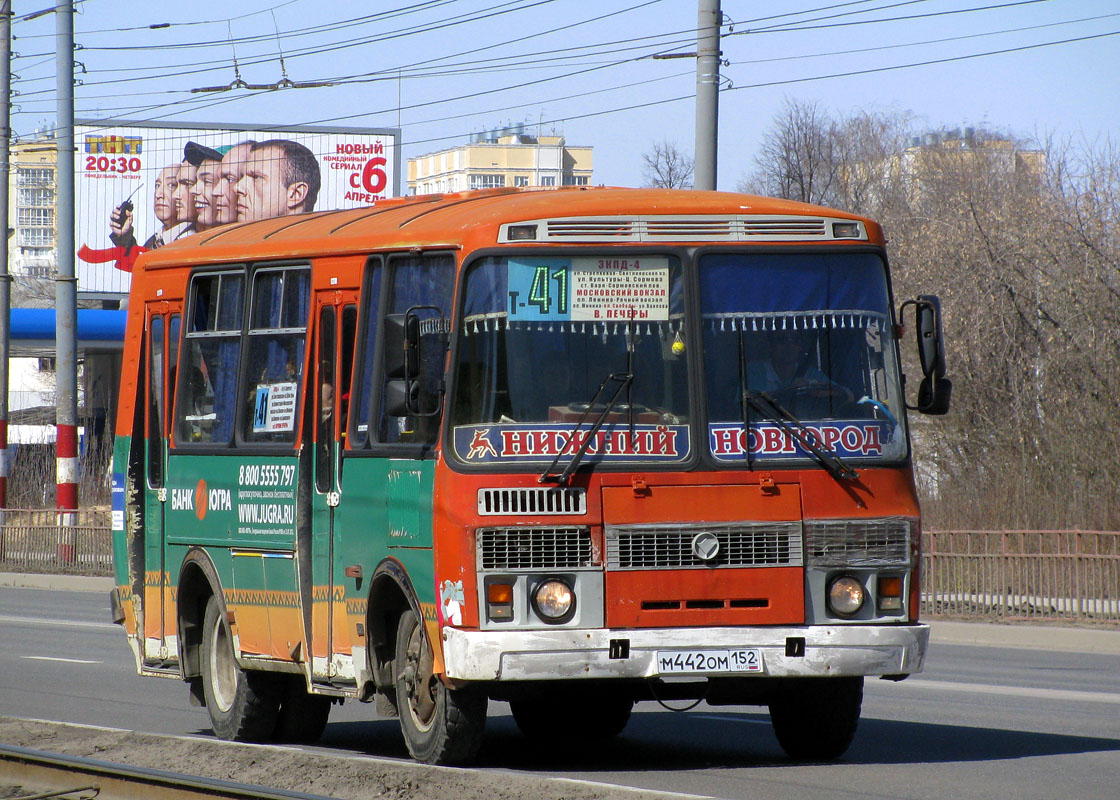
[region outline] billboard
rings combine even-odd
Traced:
[[[84,120],[75,123],[75,240],[78,250],[75,265],[79,295],[110,297],[129,292],[131,266],[140,253],[220,225],[312,211],[361,207],[400,193],[400,138],[398,129],[317,128],[301,127],[286,128],[199,124],[173,126],[125,121],[106,124]]]

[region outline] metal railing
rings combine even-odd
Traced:
[[[106,509],[83,509],[72,513],[71,524],[62,525],[59,512],[53,509],[9,509],[0,511],[0,571],[49,573],[109,576],[113,574],[110,512]]]
[[[1120,531],[1042,530],[932,530],[923,532],[922,551],[922,614],[929,615],[1017,619],[1050,619],[1084,622],[1120,622]]]
[[[1040,530],[925,530],[922,543],[922,615],[998,619],[1049,619],[1091,623],[1120,623],[1120,531]],[[0,570],[112,576],[112,541],[109,509],[78,510],[73,525],[60,525],[57,510],[0,510]]]

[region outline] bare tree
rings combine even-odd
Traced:
[[[949,347],[949,369],[955,385],[953,410],[945,418],[910,417],[924,509],[932,527],[1120,528],[1120,497],[1115,476],[1120,474],[1120,273],[1120,151],[1113,142],[1046,142],[1040,146],[1008,134],[968,130],[915,143],[909,113],[860,112],[849,117],[831,117],[814,104],[787,103],[764,140],[755,172],[740,182],[740,189],[835,206],[869,215],[884,225],[890,237],[895,297],[934,292],[942,296]],[[903,347],[907,373],[916,373],[911,346]]]
[[[694,159],[686,154],[673,142],[654,142],[651,150],[642,154],[643,164],[643,176],[646,187],[689,189],[693,187]]]
[[[824,203],[828,200],[837,176],[838,162],[836,156],[836,124],[817,102],[802,102],[786,98],[782,109],[763,138],[760,152],[756,159],[756,171],[739,183],[740,190],[812,203]]]

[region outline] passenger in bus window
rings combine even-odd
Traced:
[[[313,153],[303,145],[290,140],[275,139],[255,144],[251,147],[244,175],[235,184],[237,221],[249,221],[309,212],[314,209],[321,183],[319,166]]]

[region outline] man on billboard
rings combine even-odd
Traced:
[[[251,149],[258,143],[252,140],[247,140],[232,147],[222,156],[217,180],[213,192],[212,202],[217,224],[228,224],[237,221],[237,201],[235,186],[245,173],[245,168]]]
[[[175,187],[171,197],[180,223],[186,223],[185,227],[176,235],[176,239],[196,232],[195,224],[196,214],[193,202],[192,192],[196,179],[197,167],[185,159],[179,166]]]
[[[190,225],[189,221],[180,220],[174,198],[178,186],[180,163],[173,163],[166,166],[161,170],[155,182],[153,197],[153,211],[156,218],[161,224],[161,228],[150,236],[143,245],[146,250],[157,248],[168,242],[179,238]],[[114,245],[130,249],[137,244],[133,226],[133,212],[129,204],[121,204],[110,217],[110,238]]]
[[[244,174],[235,186],[237,221],[249,221],[309,212],[314,209],[321,183],[319,165],[313,153],[304,145],[288,140],[275,139],[257,143],[251,147]]]
[[[190,202],[195,215],[195,231],[204,231],[218,224],[217,211],[214,204],[216,188],[219,180],[223,155],[218,150],[193,142],[188,142],[185,148],[185,160],[196,168],[195,180],[190,190]]]

